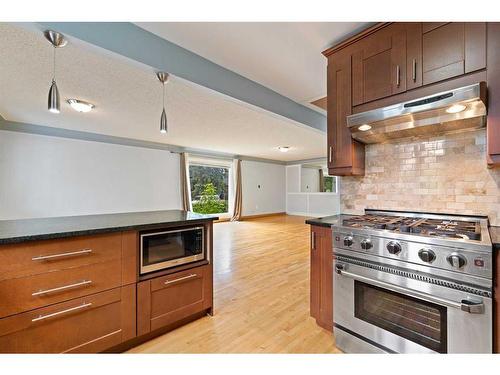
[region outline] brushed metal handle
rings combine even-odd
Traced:
[[[333,147],[331,146],[329,146],[329,158],[328,156],[329,163],[332,163],[333,155]]]
[[[416,82],[416,71],[417,63],[416,59],[413,59],[412,70],[412,76],[413,82]]]
[[[190,274],[190,275],[182,277],[172,280],[168,280],[164,282],[164,285],[166,285],[178,282],[184,280],[190,279],[199,276],[196,274]]]
[[[56,259],[58,258],[72,256],[83,255],[87,254],[92,253],[92,249],[85,249],[77,251],[63,253],[47,255],[42,255],[35,257],[32,258],[32,261],[38,261]]]
[[[316,240],[315,232],[311,232],[311,249],[314,250],[315,250],[315,246]]]
[[[400,67],[398,64],[396,67],[396,86],[399,87],[400,87]]]
[[[83,281],[59,287],[49,289],[41,290],[32,293],[32,296],[36,296],[46,294],[62,291],[69,289],[83,286],[91,284],[93,282],[90,280],[83,280]]]
[[[53,313],[45,315],[41,315],[36,318],[32,319],[32,322],[35,322],[43,320],[61,315],[71,312],[86,308],[91,306],[93,304],[91,303],[82,303],[84,304],[78,306],[67,309]]]

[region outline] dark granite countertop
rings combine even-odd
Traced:
[[[326,227],[330,227],[333,225],[341,225],[343,219],[351,216],[353,215],[332,215],[334,216],[330,216],[318,218],[313,218],[305,220],[306,224],[307,224]]]
[[[491,226],[489,229],[489,231],[494,250],[499,250],[500,252],[500,226]]]
[[[0,221],[0,244],[20,243],[26,241],[52,239],[84,235],[130,230],[141,230],[158,227],[164,225],[217,220],[218,217],[179,210],[167,210],[163,211],[138,212],[92,215],[46,218],[14,220],[6,220]]]

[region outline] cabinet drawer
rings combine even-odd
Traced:
[[[211,265],[206,265],[158,278],[145,281],[138,284],[138,334],[144,334],[175,322],[179,320],[211,307],[212,303],[212,276]]]
[[[11,315],[95,293],[119,287],[121,283],[121,263],[119,259],[110,261],[94,264],[19,278],[0,281],[0,317]]]
[[[116,345],[135,336],[135,288],[132,284],[125,287],[115,289],[36,310],[6,318],[0,320],[0,353],[43,353],[82,352],[99,352]]]
[[[113,233],[104,235],[75,237],[66,239],[28,242],[20,244],[8,245],[0,247],[0,280],[15,278],[44,273],[112,260],[121,258],[121,253],[122,237],[121,233]]]

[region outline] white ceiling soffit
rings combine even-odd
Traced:
[[[68,45],[57,51],[57,82],[61,95],[61,113],[57,115],[47,112],[47,97],[52,71],[52,48],[41,33],[12,24],[0,23],[0,48],[4,57],[0,61],[0,112],[6,120],[135,139],[219,152],[284,161],[322,157],[326,154],[326,135],[320,131],[292,121],[178,78],[172,76],[166,87],[166,108],[169,127],[167,135],[159,133],[159,122],[162,106],[161,87],[152,69],[82,42],[70,39]],[[64,100],[74,97],[97,105],[92,112],[85,114],[75,112]],[[290,146],[291,150],[285,154],[277,150],[277,146]]]
[[[211,61],[265,86],[299,103],[324,113],[309,102],[326,96],[326,58],[320,53],[325,49],[364,29],[372,24],[364,22],[303,22],[298,23],[276,22],[234,22],[161,22],[157,23],[135,23],[140,27],[193,52]]]

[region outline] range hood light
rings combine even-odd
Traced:
[[[371,125],[365,124],[362,125],[357,128],[361,131],[367,131],[371,129],[372,128]]]
[[[446,109],[446,112],[451,114],[456,113],[458,113],[463,111],[466,109],[466,105],[460,104],[455,104]]]

